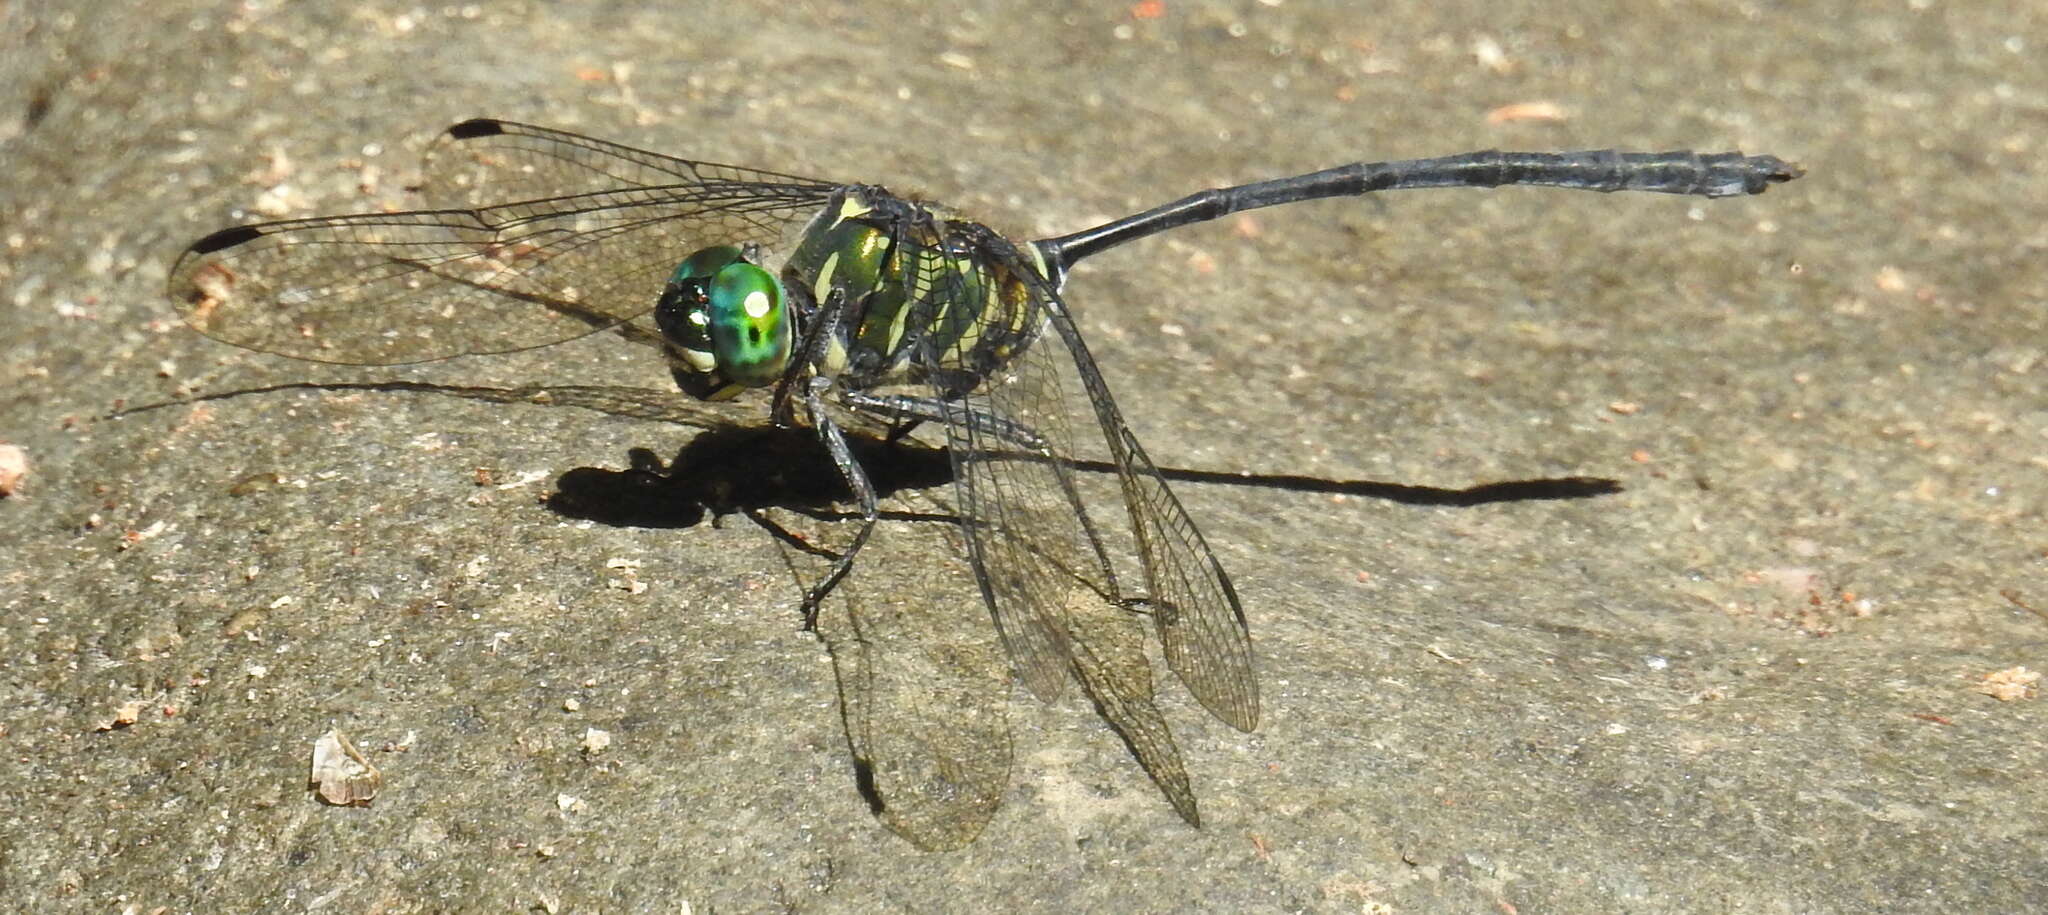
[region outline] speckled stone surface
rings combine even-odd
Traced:
[[[1684,3],[1166,3],[1113,4],[719,4],[688,14],[663,4],[0,4],[0,439],[25,449],[30,475],[0,505],[0,898],[9,910],[156,911],[1175,911],[1612,912],[2024,911],[2048,899],[2048,721],[2039,699],[1986,696],[1985,675],[2048,666],[2048,344],[2041,12],[2028,4]],[[1758,198],[1722,201],[1523,190],[1412,193],[1269,210],[1143,242],[1087,263],[1066,293],[1131,422],[1162,465],[1449,489],[1579,475],[1620,482],[1602,498],[1453,506],[1193,482],[1177,490],[1240,588],[1259,655],[1265,719],[1249,736],[1214,721],[1170,683],[1163,698],[1203,806],[1204,829],[1184,826],[1085,702],[1013,702],[1016,760],[1004,805],[976,844],[923,855],[879,826],[855,789],[826,650],[796,626],[797,593],[776,542],[752,523],[656,528],[574,522],[538,503],[574,467],[625,468],[631,447],[673,456],[696,429],[557,406],[356,390],[286,390],[102,418],[117,407],[302,380],[664,385],[647,352],[601,337],[518,355],[377,372],[297,363],[214,344],[179,325],[161,290],[167,262],[190,239],[240,219],[399,206],[420,145],[442,126],[479,113],[555,125],[682,155],[889,185],[1026,237],[1072,230],[1201,188],[1341,164],[1485,148],[1739,148],[1802,161],[1810,174]],[[303,785],[313,740],[339,727],[384,774],[370,807],[325,807]]]

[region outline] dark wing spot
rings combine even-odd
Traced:
[[[187,249],[189,254],[202,255],[233,247],[261,237],[264,233],[258,226],[237,226],[214,232],[195,242]]]
[[[446,134],[455,139],[466,139],[504,134],[503,124],[499,120],[490,118],[475,118],[454,125],[447,129]]]

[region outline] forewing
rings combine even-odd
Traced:
[[[1090,413],[1086,375],[1094,368],[1056,340],[1040,340],[994,371],[984,384],[962,398],[948,425],[966,529],[1013,658],[1038,693],[1048,693],[1032,676],[1048,677],[1054,691],[1071,671],[1106,722],[1122,737],[1141,765],[1187,822],[1200,824],[1194,796],[1182,759],[1155,699],[1151,667],[1137,615],[1127,606],[1088,506],[1104,489],[1077,478],[1073,417]],[[1036,284],[1020,304],[1032,315],[1063,321],[1063,311],[1047,286]],[[1024,658],[1011,631],[1054,633],[1045,646],[1026,642]],[[990,252],[1012,271],[1030,269],[993,244]],[[1107,493],[1114,501],[1123,487]]]
[[[999,633],[1021,679],[1041,700],[1055,700],[1069,678],[1072,662],[1066,613],[1075,591],[1091,592],[1097,600],[1115,600],[1117,587],[1074,477],[1070,408],[1057,368],[1034,346],[994,371],[985,382],[948,403],[947,440],[955,468],[955,486],[968,552]],[[1021,308],[1035,313],[1036,303],[991,301],[981,319],[999,325],[1014,323],[1015,315],[1000,313],[1001,308]],[[947,272],[931,283],[933,303],[962,294]]]
[[[246,348],[323,362],[387,365],[518,350],[554,343],[618,324],[652,309],[677,262],[702,247],[721,244],[776,245],[826,201],[834,187],[767,173],[673,159],[563,133],[492,121],[464,123],[444,134],[429,159],[429,174],[463,205],[444,209],[297,219],[223,229],[193,243],[172,266],[167,290],[189,325],[211,337]],[[482,123],[509,129],[497,135],[463,127]],[[666,175],[667,184],[632,184]]]
[[[1060,297],[1035,272],[1030,274],[1048,313],[1048,334],[1032,350],[1041,360],[1057,349],[1073,361],[1079,386],[1091,406],[1115,464],[1138,544],[1149,592],[1149,603],[1168,664],[1201,704],[1222,720],[1244,731],[1254,730],[1259,717],[1257,683],[1252,664],[1248,627],[1232,585],[1197,529],[1123,419]]]
[[[784,185],[832,188],[831,182],[751,168],[678,158],[554,129],[481,117],[445,129],[426,151],[420,191],[435,208],[469,209],[509,202],[593,193],[635,187],[702,186],[720,184]]]
[[[865,792],[883,824],[922,850],[962,848],[978,835],[999,806],[1010,776],[1011,736],[1006,714],[1011,681],[992,631],[977,621],[980,598],[949,522],[883,520],[861,552],[855,568],[826,601],[817,628],[829,648],[838,680],[845,731]],[[923,499],[909,493],[896,499],[903,505],[924,506]],[[816,577],[829,563],[813,562]]]

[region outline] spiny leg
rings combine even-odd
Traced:
[[[803,373],[820,368],[830,340],[834,338],[847,301],[847,291],[842,287],[835,287],[813,312],[817,326],[801,334],[802,350],[789,359],[783,374],[776,384],[771,401],[771,422],[782,427],[790,427],[792,395]],[[810,297],[798,285],[796,294]]]
[[[1024,450],[1043,453],[1046,448],[1044,438],[1027,426],[959,402],[904,395],[877,395],[851,390],[840,393],[841,401],[854,408],[889,419],[893,423],[908,421],[905,431],[923,421],[961,423],[991,434]]]
[[[822,393],[832,385],[830,379],[814,376],[805,387],[804,402],[809,419],[838,469],[859,503],[862,515],[861,527],[853,540],[840,554],[831,571],[822,581],[807,592],[802,605],[805,631],[814,631],[821,602],[850,571],[856,556],[876,526],[879,516],[878,497],[870,479],[854,457],[840,427],[829,418]]]

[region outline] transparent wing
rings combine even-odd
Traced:
[[[501,203],[594,193],[634,187],[695,186],[721,184],[833,187],[831,182],[746,167],[682,159],[554,129],[479,117],[445,129],[426,152],[421,190],[435,208],[472,209]]]
[[[947,428],[968,551],[1004,641],[1023,679],[1041,696],[1052,696],[1071,674],[1185,820],[1199,824],[1196,802],[1179,752],[1157,705],[1137,613],[1120,587],[1075,469],[1074,415],[1094,415],[1118,470],[1117,496],[1128,505],[1152,593],[1148,601],[1175,669],[1201,702],[1226,721],[1249,730],[1258,719],[1248,639],[1235,597],[1220,568],[1124,425],[1057,295],[1046,283],[1034,282],[1017,302],[995,295],[979,306],[990,325],[1044,327],[1055,331],[991,371],[985,382],[949,403]],[[978,249],[1020,277],[1038,276],[1006,242],[984,235]],[[961,294],[936,281],[934,295]],[[967,353],[955,352],[952,362],[969,362]]]
[[[719,244],[776,245],[831,196],[831,184],[742,168],[676,159],[570,134],[499,121],[477,120],[450,127],[429,152],[427,174],[450,208],[287,220],[223,229],[190,245],[171,267],[168,292],[188,324],[206,335],[245,348],[323,362],[384,365],[428,361],[460,355],[506,352],[555,343],[618,324],[652,309],[674,265],[701,247]]]
[[[1147,581],[1150,607],[1168,665],[1202,705],[1226,723],[1246,732],[1257,728],[1259,705],[1247,623],[1229,578],[1120,413],[1061,300],[1045,288],[1051,326],[1072,358],[1116,465]]]
[[[864,792],[884,825],[927,852],[963,847],[977,837],[999,806],[1011,774],[1011,735],[1006,715],[1011,680],[992,631],[974,623],[979,599],[972,572],[961,558],[955,526],[941,520],[883,520],[861,553],[860,562],[822,607],[817,630],[829,649],[839,684],[843,722]],[[926,505],[917,494],[898,494],[901,505]],[[818,560],[813,579],[830,564]]]
[[[1249,732],[1260,716],[1248,631],[1234,588],[1192,522],[1126,424],[1059,296],[1011,247],[994,244],[1011,269],[1030,279],[1034,300],[1050,333],[992,376],[989,383],[963,399],[965,417],[995,416],[1038,433],[1037,453],[978,428],[1005,429],[1001,423],[952,423],[961,497],[975,554],[988,577],[1017,586],[994,589],[998,620],[1005,618],[1003,603],[1032,605],[1029,611],[1014,606],[1006,612],[1058,631],[1067,628],[1052,618],[1066,602],[1060,583],[1101,563],[1103,594],[1121,598],[1095,528],[1072,483],[1073,440],[1068,417],[1075,412],[1093,413],[1115,466],[1147,581],[1149,605],[1169,666],[1204,706],[1223,721]],[[1072,366],[1072,379],[1061,379],[1060,361]],[[1015,656],[1018,645],[1004,632]],[[1026,681],[1045,694],[1027,673]]]
[[[955,468],[955,486],[967,551],[999,633],[1020,678],[1043,701],[1055,700],[1072,676],[1073,653],[1067,615],[1078,591],[1099,602],[1118,599],[1115,577],[1073,475],[1070,421],[1056,366],[1035,357],[1035,346],[1025,356],[994,368],[993,374],[964,394],[947,401],[944,389],[936,391],[946,406],[948,444]],[[1034,326],[1041,320],[1036,302],[1000,296],[971,302],[957,271],[944,270],[912,287],[930,290],[921,312],[957,314],[980,308],[979,320],[992,327]]]

